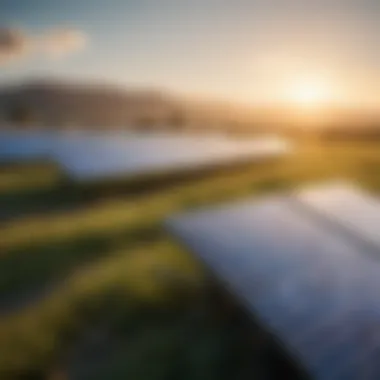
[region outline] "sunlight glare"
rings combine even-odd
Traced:
[[[331,90],[327,84],[323,80],[304,78],[306,79],[301,79],[295,82],[289,86],[289,92],[288,97],[291,102],[301,106],[312,107],[320,105],[323,103],[328,103],[331,99]]]

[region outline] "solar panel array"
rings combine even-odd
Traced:
[[[0,135],[0,160],[5,161],[46,157],[55,161],[63,167],[69,176],[77,180],[85,180],[98,179],[122,175],[138,175],[160,171],[191,169],[201,167],[280,156],[289,152],[291,148],[287,142],[279,138],[273,137],[263,137],[250,140],[234,139],[221,135],[196,135],[152,133],[148,134],[136,134],[125,132],[92,134],[81,132],[73,132],[68,134],[49,132],[31,132],[27,133],[3,132]]]
[[[379,237],[380,224],[372,225],[380,218],[380,202],[352,186],[343,183],[307,189],[288,196],[277,196],[259,201],[253,199],[210,210],[206,210],[185,215],[175,216],[168,221],[168,228],[209,267],[242,302],[271,331],[281,344],[308,372],[312,378],[320,380],[334,379],[350,379],[373,380],[380,378],[380,257],[373,254],[375,249],[380,256]],[[370,240],[372,249],[370,253],[365,243]]]

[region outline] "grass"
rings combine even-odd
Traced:
[[[237,343],[230,343],[242,333],[229,335],[225,332],[232,327],[223,322],[214,330],[210,327],[218,317],[212,307],[199,302],[208,292],[203,270],[191,257],[170,241],[162,227],[162,219],[173,212],[288,188],[305,182],[328,178],[353,178],[374,191],[380,191],[380,175],[377,170],[380,159],[379,146],[370,144],[336,145],[328,146],[316,145],[301,148],[297,154],[280,162],[246,167],[232,171],[222,171],[200,178],[139,195],[103,199],[78,208],[21,216],[0,225],[0,296],[17,297],[33,289],[48,288],[49,292],[41,299],[10,315],[0,317],[0,379],[41,378],[59,366],[64,375],[73,360],[62,360],[89,329],[104,325],[111,329],[112,340],[119,336],[118,349],[89,376],[89,380],[134,378],[147,379],[179,378],[196,379],[222,379],[221,364],[237,351],[236,364],[230,366],[229,378],[237,378],[239,368],[247,368],[240,378],[254,377],[254,370],[246,362],[238,364],[240,358],[244,356]],[[11,186],[0,191],[0,199],[13,196],[29,206],[44,199],[37,197],[33,181],[29,188],[26,179],[18,192]],[[65,204],[73,193],[60,191],[60,180],[56,178],[39,185],[38,192]],[[195,330],[192,316],[197,313],[203,315]],[[189,351],[181,351],[184,338]],[[151,363],[152,373],[143,363]]]
[[[199,205],[210,203],[241,196],[260,189],[260,186],[273,187],[291,186],[297,182],[335,174],[334,168],[326,165],[325,158],[319,162],[320,158],[311,156],[297,157],[283,163],[259,166],[255,165],[242,171],[227,175],[210,176],[209,178],[193,183],[176,186],[153,194],[147,194],[136,199],[124,199],[100,202],[87,209],[38,217],[32,217],[8,223],[3,227],[3,233],[0,242],[0,248],[4,253],[17,247],[35,245],[67,239],[84,234],[112,231],[149,220],[156,221],[168,213],[181,208],[186,204]],[[313,172],[309,172],[309,165],[313,168]]]
[[[132,250],[117,250],[107,259],[72,274],[65,284],[55,290],[54,295],[42,301],[39,305],[17,315],[12,315],[2,320],[0,326],[0,340],[1,344],[0,367],[5,375],[9,374],[24,373],[31,368],[44,368],[46,364],[46,359],[54,355],[55,342],[64,343],[66,334],[71,334],[81,328],[95,322],[93,314],[104,317],[116,310],[127,312],[138,304],[154,304],[164,302],[175,296],[176,286],[170,283],[167,273],[171,273],[176,277],[179,272],[185,288],[192,289],[201,283],[201,273],[193,260],[187,255],[183,254],[173,245],[165,241],[161,241],[143,248]]]
[[[145,240],[160,233],[159,223],[166,215],[182,209],[191,208],[235,198],[248,194],[265,192],[278,189],[290,183],[281,178],[281,173],[284,169],[278,164],[273,164],[268,167],[253,167],[227,176],[221,175],[212,177],[199,182],[182,185],[154,194],[146,195],[137,199],[107,201],[90,208],[62,214],[26,218],[9,223],[3,227],[3,236],[0,240],[0,245],[3,249],[0,271],[0,294],[16,292],[26,286],[43,285],[47,280],[64,275],[79,264],[108,255],[108,251],[116,246],[134,244]]]
[[[0,165],[0,196],[5,193],[13,192],[14,193],[25,193],[31,191],[54,186],[61,178],[61,174],[59,168],[54,164],[38,161],[40,162],[34,162],[18,164]]]

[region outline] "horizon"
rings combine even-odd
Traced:
[[[31,86],[66,86],[73,89],[78,88],[101,90],[102,88],[120,93],[124,95],[135,94],[158,95],[168,99],[172,99],[197,104],[203,104],[211,106],[228,106],[242,110],[261,111],[269,111],[274,110],[292,113],[297,113],[297,108],[292,103],[280,102],[245,102],[238,99],[234,100],[228,97],[207,95],[191,94],[178,90],[173,90],[164,88],[123,84],[118,83],[115,81],[101,81],[72,78],[46,77],[32,77],[28,78],[23,78],[19,80],[2,83],[0,81],[0,92],[10,90],[27,88]],[[380,118],[380,107],[367,107],[363,108],[360,104],[338,104],[329,104],[319,108],[321,112],[325,113],[338,111],[347,114],[370,115],[374,115]],[[304,112],[311,112],[313,109],[307,110],[305,108]]]

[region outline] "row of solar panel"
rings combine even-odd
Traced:
[[[168,228],[209,267],[244,304],[251,312],[255,314],[302,366],[307,369],[312,378],[323,380],[332,379],[359,379],[374,380],[380,378],[380,207],[380,201],[347,183],[335,183],[325,186],[319,186],[257,201],[253,199],[218,208],[172,217],[168,222]]]
[[[65,134],[50,132],[8,132],[2,131],[0,135],[0,161],[24,160],[42,157],[50,158],[64,168],[68,175],[77,181],[106,178],[117,175],[137,175],[152,173],[160,171],[190,169],[218,164],[259,159],[284,155],[291,150],[289,143],[282,139],[275,137],[263,137],[250,140],[234,140],[221,135],[202,135],[158,134],[135,134],[126,132],[90,134],[78,131]]]

